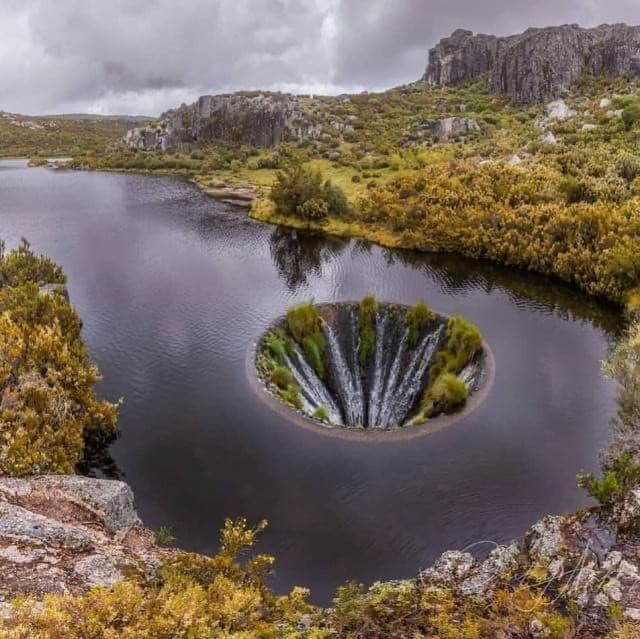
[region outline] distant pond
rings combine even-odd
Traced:
[[[350,578],[363,582],[413,576],[447,548],[463,548],[480,540],[506,541],[521,534],[543,514],[567,512],[590,503],[575,481],[576,472],[597,468],[597,452],[608,441],[607,423],[615,409],[613,387],[600,377],[600,363],[620,328],[617,310],[589,299],[564,284],[530,274],[460,258],[388,250],[363,242],[311,236],[249,221],[244,212],[211,200],[185,182],[169,178],[27,169],[24,161],[0,161],[0,236],[12,248],[22,236],[63,265],[69,279],[70,295],[83,320],[85,338],[104,376],[99,391],[110,399],[124,398],[120,422],[122,435],[111,451],[118,469],[134,489],[139,512],[149,527],[171,526],[182,548],[214,552],[223,518],[238,515],[271,522],[257,549],[278,556],[272,584],[280,591],[297,584],[311,587],[314,602],[327,603],[336,587]],[[329,437],[297,426],[268,408],[250,388],[245,367],[247,349],[274,319],[293,303],[312,299],[323,302],[358,299],[369,292],[386,301],[411,304],[422,298],[443,314],[463,314],[481,329],[495,354],[495,386],[482,406],[447,429],[415,439],[370,442]]]

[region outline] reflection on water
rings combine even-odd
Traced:
[[[223,517],[238,515],[271,521],[258,550],[279,557],[273,585],[282,590],[296,583],[311,586],[315,601],[327,602],[337,585],[351,578],[365,582],[413,575],[446,548],[460,548],[484,538],[501,542],[518,535],[544,513],[568,511],[589,503],[575,482],[576,472],[596,468],[598,449],[608,440],[607,422],[614,409],[613,389],[601,379],[599,365],[619,324],[616,310],[588,299],[563,284],[529,274],[449,256],[431,256],[382,249],[364,242],[329,239],[250,222],[241,212],[206,198],[189,185],[178,180],[114,174],[55,172],[0,162],[0,235],[13,247],[22,235],[65,267],[72,299],[84,321],[84,336],[104,376],[99,391],[110,399],[124,398],[120,421],[122,434],[111,453],[135,491],[139,511],[149,527],[171,526],[183,548],[212,552]],[[249,390],[245,367],[247,348],[289,305],[312,298],[319,302],[358,299],[369,292],[385,300],[411,304],[422,298],[443,314],[461,313],[480,327],[496,356],[496,384],[483,406],[450,428],[427,437],[372,445],[326,437],[283,420]]]
[[[332,261],[347,247],[348,243],[345,239],[323,236],[319,234],[299,232],[293,229],[275,227],[270,235],[269,242],[271,256],[278,273],[290,291],[294,294],[299,288],[307,285],[309,277],[314,276],[318,278],[322,278],[322,267],[324,263]]]

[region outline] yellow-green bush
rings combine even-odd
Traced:
[[[22,598],[15,601],[10,619],[0,618],[0,639],[229,639],[329,637],[313,624],[318,612],[306,603],[307,591],[296,587],[289,595],[277,596],[265,584],[264,580],[273,563],[273,557],[257,554],[242,564],[239,557],[254,544],[256,535],[265,526],[264,522],[255,528],[248,528],[244,520],[227,520],[221,535],[221,548],[214,557],[181,553],[165,563],[156,581],[150,583],[134,580],[119,583],[111,588],[94,588],[85,596],[46,595],[40,604],[33,599]]]
[[[0,252],[0,412],[0,474],[25,475],[40,473],[72,473],[82,460],[87,447],[112,438],[115,434],[118,406],[96,399],[93,387],[100,378],[97,368],[92,364],[80,333],[81,325],[76,313],[61,293],[40,292],[40,284],[65,281],[61,269],[48,259],[34,255],[27,243],[23,242],[17,249],[7,254]]]
[[[466,163],[430,166],[422,172],[427,183],[423,191],[412,191],[405,199],[399,196],[415,182],[415,177],[401,177],[385,186],[369,191],[359,202],[357,218],[366,224],[382,226],[400,235],[402,245],[428,251],[461,253],[471,257],[489,259],[556,276],[576,284],[588,292],[621,301],[627,290],[636,286],[640,278],[640,198],[632,197],[620,205],[604,202],[565,204],[556,171],[548,167],[477,166]]]

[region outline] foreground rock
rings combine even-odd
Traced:
[[[0,478],[0,604],[19,594],[40,595],[47,593],[82,592],[95,585],[109,585],[132,575],[152,576],[161,559],[171,552],[157,548],[152,533],[143,528],[135,509],[131,489],[123,482],[93,479],[76,476],[46,476],[33,479]]]
[[[534,28],[517,35],[502,37],[481,34],[475,35],[470,31],[457,30],[430,51],[428,66],[423,80],[432,85],[447,86],[476,80],[489,73],[491,89],[524,104],[530,104],[555,98],[571,87],[585,74],[609,76],[636,75],[640,72],[640,27],[617,24],[584,29],[575,24],[538,29]]]
[[[433,566],[421,572],[418,581],[421,585],[451,588],[462,596],[489,600],[496,589],[526,583],[541,590],[551,599],[556,597],[569,602],[575,608],[578,621],[584,628],[584,636],[596,636],[610,624],[610,611],[616,608],[624,619],[632,623],[637,622],[640,634],[640,537],[628,531],[640,522],[640,488],[632,492],[623,509],[624,519],[616,512],[612,519],[603,517],[599,511],[595,510],[568,517],[549,516],[534,525],[522,539],[508,545],[495,547],[486,560],[480,562],[467,552],[447,551]]]

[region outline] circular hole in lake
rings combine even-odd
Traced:
[[[490,389],[494,370],[493,356],[477,328],[461,316],[448,317],[434,312],[423,301],[411,306],[381,302],[369,295],[360,301],[325,304],[303,303],[291,308],[262,334],[256,346],[250,350],[248,371],[255,388],[271,407],[285,416],[303,425],[314,425],[334,434],[378,434],[402,436],[432,432],[449,424],[479,405]]]

